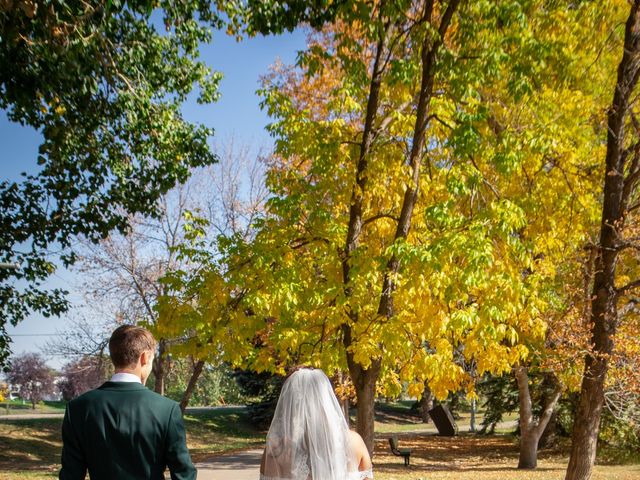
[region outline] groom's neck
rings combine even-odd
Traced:
[[[143,351],[139,356],[136,362],[125,366],[114,366],[115,373],[125,373],[134,375],[138,377],[143,385],[144,385],[151,371],[154,355],[153,351]]]

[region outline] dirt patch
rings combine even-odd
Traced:
[[[554,448],[540,451],[538,457],[538,468],[534,470],[517,470],[519,450],[517,437],[509,435],[496,435],[488,436],[464,434],[454,437],[441,437],[430,434],[398,434],[400,448],[412,448],[411,465],[405,468],[402,458],[391,454],[388,441],[388,435],[380,435],[375,442],[374,466],[375,476],[379,480],[563,480],[568,461],[569,439],[564,439]],[[640,480],[640,465],[596,465],[591,480]]]

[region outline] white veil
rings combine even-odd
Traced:
[[[353,459],[348,459],[349,444],[349,429],[328,377],[321,370],[305,368],[295,372],[284,383],[267,437],[261,479],[266,480],[347,480],[349,470],[357,470],[357,465],[353,465]]]

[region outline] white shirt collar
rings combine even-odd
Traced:
[[[110,381],[113,382],[133,382],[142,383],[140,378],[137,376],[133,374],[127,373],[117,373],[112,376]]]

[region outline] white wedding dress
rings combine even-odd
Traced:
[[[290,376],[283,386],[267,437],[261,470],[260,480],[358,480],[373,479],[373,470],[359,471],[356,450],[351,446],[349,429],[329,380],[321,370],[309,369],[305,368],[297,371]]]

